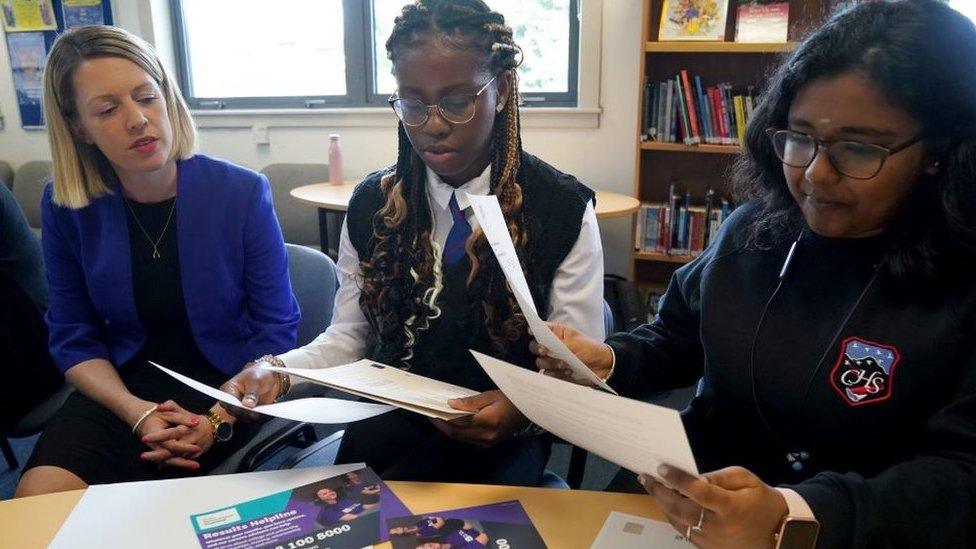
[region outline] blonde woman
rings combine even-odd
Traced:
[[[149,44],[119,28],[89,27],[65,32],[52,47],[45,75],[45,112],[54,164],[54,179],[42,198],[44,256],[50,290],[50,308],[47,314],[52,357],[77,390],[48,425],[28,463],[16,494],[22,496],[84,487],[91,484],[156,478],[208,470],[245,441],[249,433],[233,433],[233,417],[213,402],[147,365],[149,359],[216,386],[253,359],[294,347],[299,312],[289,284],[286,255],[267,180],[257,173],[192,152],[196,134],[187,107]]]

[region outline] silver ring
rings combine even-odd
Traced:
[[[703,530],[703,523],[705,515],[705,509],[706,508],[702,507],[699,518],[697,524],[693,525],[689,525],[688,532],[701,533]],[[690,539],[690,534],[686,536]]]

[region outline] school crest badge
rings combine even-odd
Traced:
[[[830,374],[830,384],[835,391],[849,406],[858,406],[880,402],[890,398],[895,368],[900,360],[898,350],[893,346],[876,343],[857,337],[849,337],[842,342],[840,352],[835,365]]]

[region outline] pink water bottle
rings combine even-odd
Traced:
[[[329,173],[330,183],[336,185],[340,185],[344,183],[343,172],[343,163],[341,146],[339,140],[339,134],[330,134],[329,163]]]

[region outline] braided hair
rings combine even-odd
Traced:
[[[396,165],[381,181],[380,188],[386,201],[372,220],[374,249],[371,256],[361,261],[362,285],[360,303],[379,341],[379,358],[392,361],[410,359],[419,334],[441,313],[436,301],[442,288],[440,246],[433,241],[432,218],[425,185],[425,165],[410,143],[401,121],[398,126],[398,153]],[[516,69],[521,61],[521,50],[514,41],[512,28],[507,26],[503,15],[493,11],[481,0],[418,0],[404,7],[386,44],[388,56],[395,66],[402,53],[436,38],[444,47],[481,53],[482,67],[492,75],[507,73],[512,86],[502,109],[496,112],[491,140],[491,165],[490,190],[498,199],[518,255],[522,257],[527,239],[522,218],[522,189],[517,179],[522,154]],[[480,227],[467,239],[466,252],[472,266],[466,283],[473,294],[483,296],[482,302],[472,304],[471,314],[484,314],[489,338],[495,351],[503,355],[507,346],[524,332],[526,323]]]

